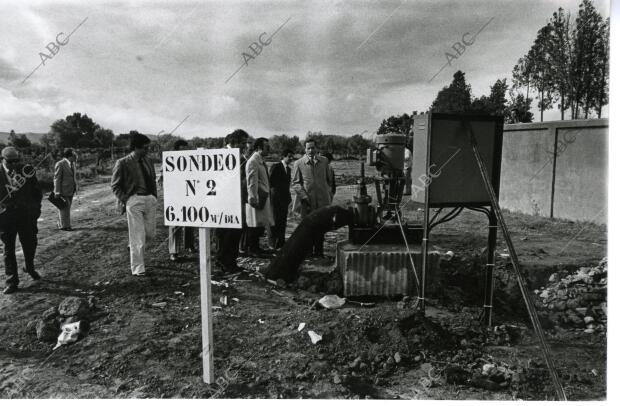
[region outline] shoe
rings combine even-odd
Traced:
[[[146,272],[143,272],[139,273],[135,273],[131,275],[133,276],[137,276],[142,277],[146,276]]]
[[[17,291],[18,289],[17,285],[8,285],[3,291],[4,294],[11,294]]]
[[[178,260],[178,256],[175,254],[170,254],[170,260],[173,262],[177,262]]]
[[[62,228],[59,230],[66,231],[73,231],[73,228],[69,227],[64,227],[66,228]]]
[[[41,277],[39,273],[34,270],[30,271],[30,272],[25,269],[24,268],[24,272],[28,274],[32,279],[36,281],[41,279]]]

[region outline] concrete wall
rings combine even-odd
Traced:
[[[586,220],[601,224],[607,221],[607,153],[608,119],[591,119],[589,120],[571,120],[536,123],[508,124],[504,126],[500,195],[500,205],[505,208],[530,214],[577,220]]]

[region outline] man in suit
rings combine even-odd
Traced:
[[[58,209],[59,217],[58,226],[60,230],[68,231],[72,231],[70,217],[70,213],[73,197],[77,190],[77,186],[75,168],[75,155],[72,149],[65,149],[63,155],[63,159],[57,162],[55,166],[54,177],[54,194],[61,197],[67,202],[67,206],[62,209]]]
[[[232,273],[240,271],[236,261],[239,255],[239,247],[242,231],[241,229],[217,228],[215,232],[216,245],[215,264],[225,272]],[[226,148],[239,148],[241,161],[240,170],[241,179],[240,183],[242,204],[242,214],[243,222],[245,225],[245,216],[243,208],[247,198],[246,176],[245,171],[246,160],[243,155],[249,135],[243,129],[237,129],[225,137]]]
[[[148,239],[154,237],[156,229],[156,219],[157,191],[155,169],[153,163],[147,156],[150,139],[141,133],[133,132],[130,137],[130,148],[132,152],[126,156],[116,161],[113,171],[111,185],[113,191],[117,198],[121,213],[127,213],[129,239],[131,271],[133,276],[142,276],[146,274],[144,259],[145,246]]]
[[[260,239],[265,227],[270,227],[274,225],[270,194],[270,184],[267,166],[263,158],[268,154],[269,150],[268,140],[265,138],[257,138],[253,145],[253,153],[247,162],[246,167],[246,171],[248,202],[245,207],[247,226],[248,224],[249,252],[250,256],[262,256],[268,253],[261,249],[259,243]]]
[[[293,169],[292,182],[293,188],[301,202],[301,212],[302,218],[306,216],[315,209],[330,205],[331,201],[331,191],[329,166],[326,158],[318,155],[317,152],[316,142],[310,138],[305,141],[305,155],[294,163]],[[312,256],[323,257],[323,247],[324,235],[321,233],[316,233],[313,238],[313,245]]]
[[[18,290],[19,281],[15,251],[16,245],[16,237],[19,236],[25,262],[24,271],[35,280],[40,279],[40,275],[35,271],[34,260],[37,243],[37,221],[41,212],[42,193],[37,180],[35,170],[32,166],[22,164],[19,152],[13,147],[7,147],[2,150],[2,164],[0,168],[0,238],[4,245],[4,258],[5,272],[7,276],[4,294],[10,294]]]
[[[271,228],[272,240],[272,244],[274,248],[279,249],[284,245],[288,211],[291,200],[290,186],[291,184],[291,169],[289,165],[294,159],[294,155],[291,150],[287,149],[282,152],[282,160],[276,163],[271,166],[269,179],[271,187],[271,195],[274,221],[275,225]]]

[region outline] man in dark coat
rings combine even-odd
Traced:
[[[239,246],[241,238],[242,229],[216,228],[215,233],[216,245],[215,264],[221,268],[224,272],[237,272],[239,268],[236,261],[239,255]],[[240,166],[241,176],[240,186],[241,190],[242,208],[247,200],[247,192],[245,168],[246,159],[243,155],[249,136],[243,129],[237,129],[226,136],[225,140],[227,148],[240,148],[240,158],[242,162]],[[245,224],[245,219],[244,210],[242,210],[243,223]]]
[[[288,149],[283,151],[282,156],[282,160],[272,165],[270,169],[271,200],[275,225],[271,228],[272,240],[272,244],[274,248],[279,249],[284,245],[288,211],[291,200],[290,186],[291,180],[291,169],[289,166],[294,159],[294,155],[292,151]]]
[[[18,289],[19,281],[15,251],[16,245],[16,237],[19,236],[25,262],[24,271],[35,280],[40,279],[40,275],[35,271],[34,260],[37,243],[37,221],[41,212],[42,193],[36,177],[35,170],[32,166],[22,164],[19,152],[13,147],[7,147],[2,150],[2,164],[0,168],[0,238],[4,245],[4,258],[5,272],[7,276],[5,294],[13,293]]]

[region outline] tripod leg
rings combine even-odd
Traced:
[[[463,124],[469,134],[472,150],[481,174],[483,182],[489,196],[493,211],[502,229],[503,235],[509,250],[510,257],[524,301],[534,329],[539,339],[541,346],[558,399],[565,401],[567,400],[566,395],[562,386],[547,344],[544,335],[531,295],[527,287],[527,282],[525,276],[521,270],[517,255],[499,205],[497,197],[493,189],[490,178],[485,165],[480,155],[475,137],[469,123],[463,122]]]

